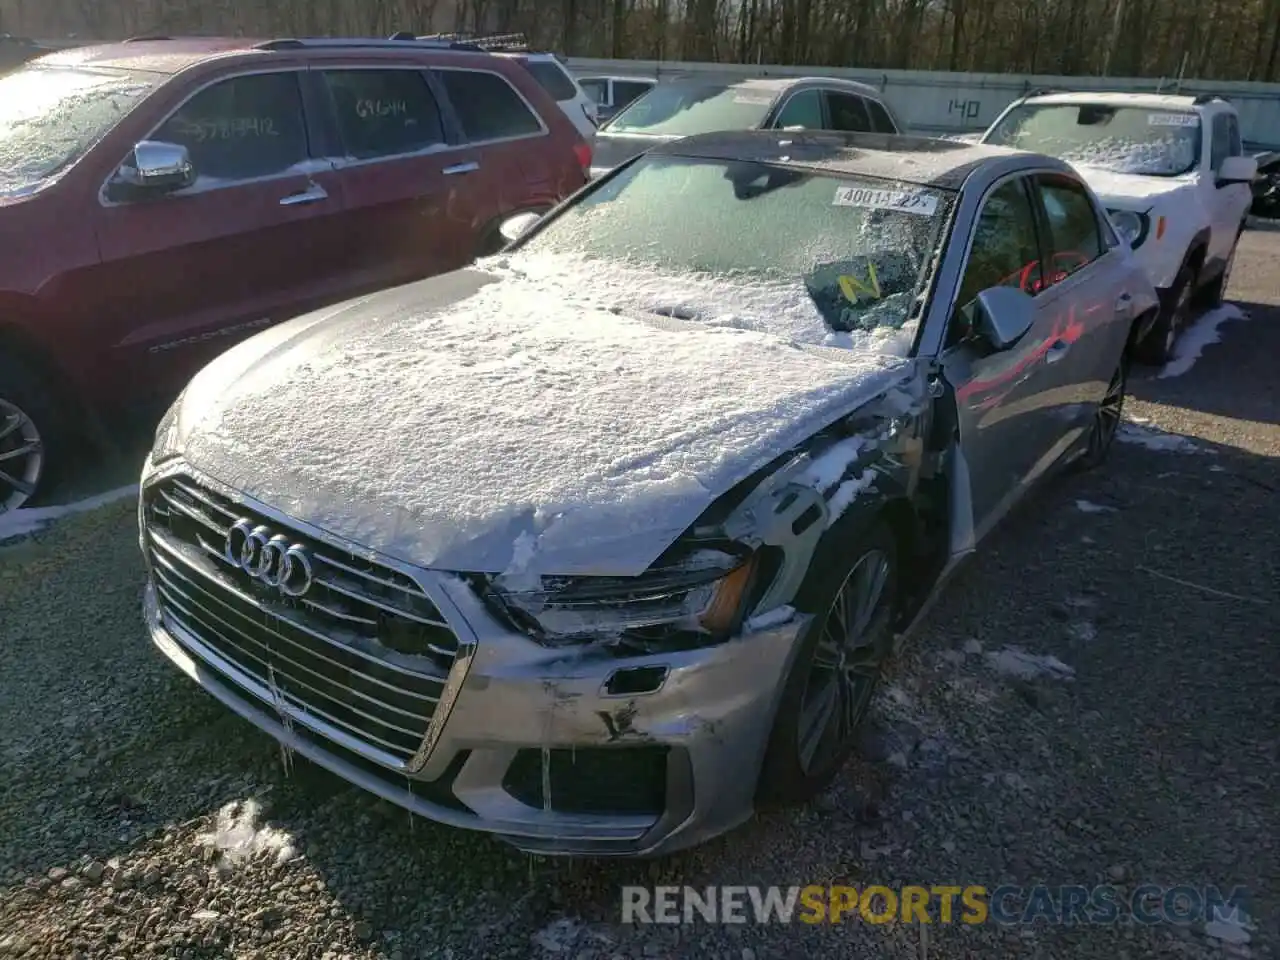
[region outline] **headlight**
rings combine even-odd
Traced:
[[[715,550],[696,550],[679,561],[659,566],[636,578],[595,577],[543,578],[540,591],[504,591],[501,577],[487,579],[485,593],[489,601],[501,607],[515,625],[542,642],[554,645],[617,639],[641,646],[700,646],[727,638],[740,627],[761,568],[759,554]]]
[[[1145,241],[1149,227],[1149,219],[1146,214],[1123,210],[1107,210],[1117,232],[1124,238],[1131,248],[1136,249]]]

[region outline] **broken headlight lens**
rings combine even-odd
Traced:
[[[544,577],[539,591],[505,591],[498,577],[488,582],[489,599],[497,601],[516,625],[547,643],[568,643],[615,639],[641,643],[662,642],[682,637],[690,642],[712,642],[730,636],[741,624],[746,603],[757,572],[757,556],[701,549],[679,562],[657,567],[637,577]]]

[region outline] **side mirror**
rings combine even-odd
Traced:
[[[182,145],[157,141],[142,141],[136,144],[129,160],[120,167],[112,181],[112,192],[121,199],[136,199],[164,195],[193,185],[196,180],[196,172],[187,148]]]
[[[1035,306],[1032,297],[1016,287],[996,286],[984,290],[977,295],[975,309],[975,331],[996,350],[1001,351],[1008,349],[1017,343],[1031,327],[1035,318]]]
[[[522,236],[536,223],[541,219],[541,215],[533,212],[523,212],[510,217],[502,223],[499,229],[500,235],[509,243],[516,241]]]
[[[1217,173],[1216,182],[1218,186],[1239,183],[1252,183],[1257,176],[1258,170],[1257,159],[1253,157],[1237,156],[1224,158]]]

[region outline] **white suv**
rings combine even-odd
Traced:
[[[587,95],[555,54],[530,52],[504,52],[494,51],[497,55],[517,60],[531,73],[534,78],[553,98],[589,144],[595,137],[598,124],[598,106],[595,100]]]
[[[1238,114],[1225,98],[1206,96],[1078,92],[1029,95],[1009,105],[983,136],[982,142],[1055,155],[1073,164],[1106,207],[1118,233],[1129,243],[1160,294],[1162,309],[1148,328],[1135,332],[1137,358],[1160,364],[1170,358],[1179,331],[1188,323],[1193,298],[1215,307],[1223,301],[1237,244],[1252,202],[1251,184],[1257,173],[1256,159],[1243,156]]]

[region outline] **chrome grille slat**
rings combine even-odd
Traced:
[[[166,478],[144,490],[142,509],[146,543],[160,615],[172,623],[172,632],[213,669],[281,713],[384,766],[402,770],[425,759],[431,720],[448,684],[459,640],[425,589],[404,571],[331,541],[319,530],[294,530],[280,515],[240,504],[187,475]],[[265,541],[284,544],[274,556],[296,555],[291,574],[287,565],[272,567]]]
[[[291,706],[304,713],[308,713],[353,735],[364,741],[376,744],[402,762],[413,755],[417,745],[407,746],[384,739],[360,727],[339,719],[316,706],[314,702],[302,699],[273,683],[274,694],[285,700]],[[183,629],[196,636],[207,637],[208,628],[198,629],[199,623],[194,624],[168,607],[162,615],[166,621],[174,622]],[[231,663],[239,669],[245,670],[245,665],[228,658]],[[259,683],[272,683],[272,681],[257,677]],[[228,645],[235,646],[221,637]],[[280,670],[273,671],[278,675]]]
[[[337,661],[310,647],[306,647],[267,624],[257,624],[274,636],[332,664],[336,667],[358,674],[361,678],[405,696],[409,696],[433,703],[438,702],[438,697],[432,697],[399,687]],[[224,602],[218,599],[209,589],[202,587],[175,567],[171,558],[183,559],[152,530],[152,544],[168,552],[168,558],[153,550],[153,559],[175,575],[182,578],[192,587],[237,615],[244,617]],[[363,651],[348,647],[340,647],[345,651],[394,672],[407,673],[395,665],[387,663]],[[327,644],[332,643],[329,639],[290,619],[272,614],[274,618],[287,625],[292,626]],[[252,598],[238,591],[223,587],[228,593],[247,604],[253,604]],[[445,679],[421,674],[413,675],[442,684]],[[199,573],[198,568],[189,568]]]
[[[160,495],[170,509],[174,509],[207,527],[212,531],[221,535],[225,531],[216,522],[201,511],[186,504],[174,497],[166,491],[161,488]]]
[[[316,583],[336,592],[387,612],[406,617],[423,624],[449,629],[449,625],[441,618],[426,617],[414,611],[401,608],[373,596],[360,593],[354,586],[346,587],[328,577],[316,576]],[[323,552],[316,552],[313,558],[323,564],[384,588],[396,591],[410,598],[431,603],[426,594],[416,587],[373,574],[338,560]],[[210,495],[199,491],[186,484],[174,481],[173,486],[194,500],[222,514],[227,518],[227,527],[238,518],[239,513],[231,508],[217,504]],[[168,491],[161,488],[161,496],[188,515],[219,533],[225,533],[225,527],[212,518],[190,506],[174,499]]]
[[[377,626],[377,620],[346,613],[337,609],[310,599],[301,599],[301,603],[306,606],[343,622],[359,624],[366,626]]]
[[[407,594],[425,599],[426,595],[420,591],[410,589],[399,583],[378,577],[336,560],[330,557],[322,555],[316,558],[327,565],[391,589],[399,590]]]
[[[205,619],[215,621],[222,627],[208,625],[208,629],[213,630],[227,643],[260,663],[267,668],[279,671],[281,661],[326,683],[333,684],[332,680],[278,651],[274,650],[247,636],[244,631],[200,604],[196,599],[183,593],[180,587],[170,582],[167,575],[160,575],[157,587],[165,598],[188,617],[204,623]],[[423,721],[424,716],[385,703],[360,691],[347,688],[350,693],[391,713],[397,714],[413,721]],[[322,696],[340,703],[340,699],[302,679],[290,674],[293,679]],[[371,720],[410,736],[415,735],[414,731],[390,724],[371,714],[362,714]],[[224,630],[234,631],[239,638],[258,647],[261,653],[246,649],[229,636]],[[181,601],[173,598],[175,594],[194,607],[199,608],[199,612],[187,609]],[[249,669],[247,665],[240,665],[248,672],[258,672]]]
[[[278,665],[270,665],[267,677],[258,676],[259,680],[273,687],[277,695],[285,698],[300,709],[311,712],[329,722],[344,728],[406,758],[415,752],[420,735],[414,731],[394,726],[349,706],[283,671]],[[397,743],[374,734],[361,727],[341,719],[318,706],[313,699],[300,697],[278,682],[282,678],[300,687],[327,699],[377,725],[392,730],[409,738],[409,743]],[[251,656],[219,631],[178,605],[170,605],[164,615],[174,619],[185,629],[198,636],[206,636],[211,632],[227,645]],[[236,666],[250,674],[258,674],[251,666],[242,662],[236,662]]]
[[[374,598],[365,596],[341,586],[335,581],[328,578],[318,576],[314,578],[316,584],[334,592],[369,605],[388,613],[396,614],[426,625],[448,627],[444,622],[422,617],[400,610],[389,604],[384,603]]]
[[[173,480],[172,485],[190,497],[223,514],[232,522],[238,517],[235,511],[226,507],[222,506],[198,489],[179,480]]]

